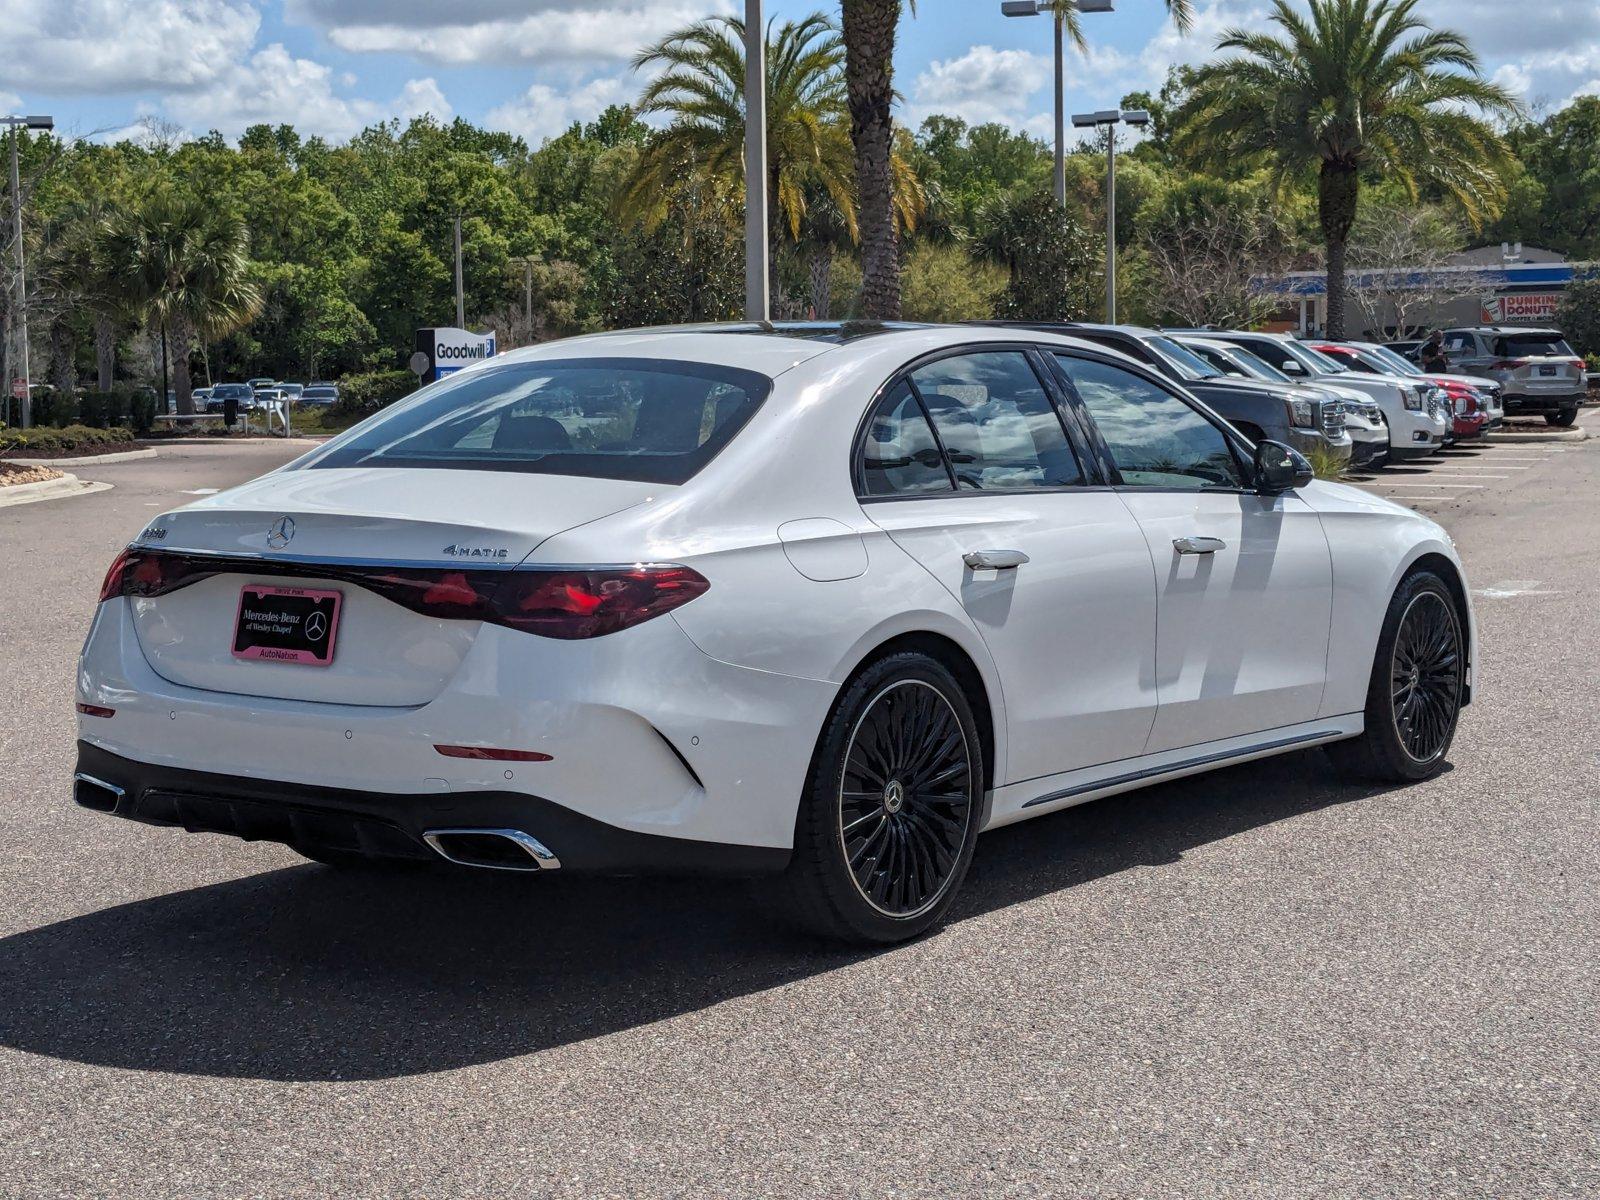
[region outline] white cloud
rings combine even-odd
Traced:
[[[13,92],[0,92],[0,110],[13,114],[20,113],[23,108],[22,98]]]
[[[434,79],[428,78],[408,80],[394,106],[394,114],[404,120],[425,115],[433,117],[439,124],[447,123],[454,114],[453,108]]]
[[[444,121],[453,110],[433,78],[408,81],[398,98],[386,104],[367,98],[342,96],[335,91],[333,70],[320,62],[293,56],[283,45],[274,43],[259,51],[208,89],[167,96],[165,110],[191,129],[216,129],[233,136],[254,123],[292,124],[302,133],[338,140],[347,138],[374,122],[394,115],[405,119],[427,112]]]
[[[519,98],[490,110],[484,122],[488,128],[514,132],[536,147],[549,137],[558,135],[574,122],[592,120],[608,105],[624,102],[632,96],[632,86],[618,78],[597,78],[576,88],[556,89],[540,83],[532,85]]]
[[[6,0],[0,23],[0,61],[5,63],[7,83],[57,94],[114,93],[150,88],[177,90],[209,86],[228,73],[253,44],[260,25],[259,11],[245,0]]]
[[[973,125],[995,122],[1019,125],[1031,106],[1034,94],[1053,80],[1053,66],[1044,56],[1014,49],[1001,50],[989,45],[978,45],[957,58],[933,61],[916,77],[902,119],[914,130],[927,116],[937,113],[958,116]]]
[[[712,12],[732,10],[729,0],[642,0],[595,5],[538,3],[510,5],[494,0],[452,5],[410,3],[397,6],[335,0],[299,0],[292,12],[322,25],[330,41],[345,52],[397,53],[444,64],[626,61],[645,45]]]

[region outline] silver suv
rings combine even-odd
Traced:
[[[1548,425],[1571,426],[1585,397],[1585,364],[1569,346],[1560,330],[1509,326],[1456,328],[1445,332],[1444,350],[1454,372],[1487,378],[1501,385],[1505,414],[1543,414]]]

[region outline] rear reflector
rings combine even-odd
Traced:
[[[77,712],[83,715],[102,718],[109,718],[115,716],[115,710],[107,707],[89,704],[82,702],[77,702],[75,706]]]
[[[437,745],[433,748],[441,755],[452,758],[478,760],[518,762],[544,762],[553,761],[553,755],[532,751],[457,745]]]
[[[113,563],[102,586],[101,601],[120,596],[155,597],[219,574],[308,577],[359,586],[419,614],[435,618],[482,621],[549,638],[568,640],[597,637],[629,628],[686,604],[709,589],[709,581],[691,568],[669,564],[638,564],[622,567],[563,569],[463,570],[452,568],[417,568],[359,564],[328,564],[285,559],[255,560],[130,547]]]

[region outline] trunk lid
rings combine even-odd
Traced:
[[[349,572],[384,566],[478,571],[514,569],[546,538],[651,499],[664,485],[514,472],[353,468],[279,471],[159,518],[139,537],[138,546],[227,560],[222,571],[162,595],[129,597],[137,636],[152,669],[175,684],[237,694],[333,703],[403,707],[425,704],[441,693],[480,634],[481,622],[424,616],[350,581]],[[234,637],[246,584],[340,593],[332,661],[325,666],[235,656]]]

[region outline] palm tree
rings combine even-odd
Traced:
[[[634,60],[634,69],[659,69],[663,72],[647,85],[636,104],[636,112],[669,115],[673,122],[648,143],[619,191],[618,213],[653,230],[666,215],[669,199],[691,173],[742,188],[745,117],[743,104],[745,25],[738,17],[716,17],[692,24],[642,51]],[[843,49],[836,26],[819,12],[767,32],[767,156],[773,245],[786,236],[798,242],[809,209],[821,200],[833,208],[852,238],[855,232],[851,148],[843,123],[846,110],[841,72]]]
[[[114,376],[117,322],[127,314],[126,276],[107,257],[107,240],[114,223],[113,208],[103,196],[92,196],[69,208],[47,226],[40,266],[40,292],[58,312],[57,323],[67,322],[75,312],[86,312],[92,319],[95,341],[98,391],[110,391]],[[70,331],[63,325],[60,333],[53,329],[53,339],[70,344]],[[58,388],[64,385],[65,374],[57,383]]]
[[[1177,146],[1233,165],[1269,165],[1281,186],[1316,172],[1321,230],[1326,245],[1328,336],[1345,336],[1347,240],[1355,217],[1362,176],[1397,179],[1414,199],[1426,184],[1452,197],[1475,225],[1503,204],[1512,155],[1505,142],[1481,116],[1513,115],[1520,110],[1508,92],[1480,76],[1478,58],[1460,34],[1429,27],[1415,12],[1419,0],[1309,0],[1309,15],[1300,14],[1285,0],[1274,0],[1271,18],[1280,35],[1229,30],[1219,40],[1217,49],[1241,51],[1240,56],[1200,68],[1177,133]]]
[[[250,273],[248,228],[240,215],[193,190],[167,186],[149,192],[112,225],[106,240],[107,260],[122,269],[134,307],[164,327],[175,344],[172,378],[179,414],[193,413],[189,356],[196,339],[215,340],[247,324],[261,308],[262,296]]]
[[[900,313],[899,256],[893,189],[893,57],[897,28],[902,6],[901,0],[841,0],[846,82],[859,195],[863,277],[862,316],[873,319],[897,319]],[[1058,15],[1076,44],[1085,46],[1075,0],[1048,0],[1042,7]],[[1193,0],[1164,0],[1168,13],[1181,31],[1186,31],[1193,20]]]

